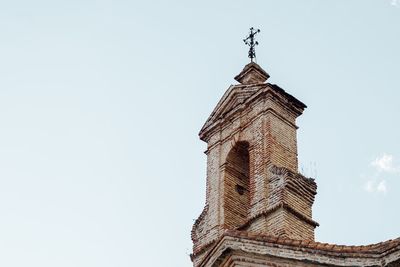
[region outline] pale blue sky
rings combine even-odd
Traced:
[[[248,61],[247,50],[242,41],[251,26],[261,29],[257,51],[258,63],[271,75],[270,79],[309,106],[298,122],[300,128],[298,134],[300,167],[306,175],[315,175],[319,187],[314,209],[314,217],[321,225],[315,233],[318,241],[346,244],[367,244],[400,236],[400,126],[400,0],[340,0],[236,1],[100,1],[0,0],[0,267],[67,267],[192,266],[188,255],[191,251],[190,228],[204,206],[206,158],[203,152],[206,147],[197,137],[198,132],[219,99]]]

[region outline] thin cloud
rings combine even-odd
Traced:
[[[375,170],[372,174],[368,175],[368,181],[363,185],[363,189],[368,193],[383,194],[387,194],[390,189],[390,185],[386,182],[386,178],[397,176],[400,172],[400,165],[396,163],[396,161],[393,155],[387,153],[383,153],[378,157],[373,160],[370,164]]]
[[[399,168],[394,165],[394,160],[392,155],[384,153],[382,156],[378,157],[373,161],[372,160],[371,165],[377,169],[378,171],[390,173],[394,173],[399,172]]]
[[[386,194],[387,192],[387,190],[386,181],[384,180],[382,181],[378,184],[376,189],[378,193],[379,192]]]
[[[375,186],[373,181],[367,181],[367,182],[364,186],[365,191],[369,192],[370,193],[374,192],[375,190]]]
[[[366,182],[364,186],[364,190],[369,193],[377,193],[386,194],[388,190],[388,188],[385,180],[378,182],[371,180],[370,180]]]

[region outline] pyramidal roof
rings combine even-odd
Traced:
[[[244,67],[244,68],[234,79],[240,83],[245,85],[250,84],[257,84],[264,83],[270,76],[267,72],[260,67],[257,63],[252,62],[248,64]]]

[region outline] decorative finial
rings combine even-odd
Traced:
[[[251,26],[249,36],[245,39],[243,40],[246,45],[249,45],[250,49],[249,48],[248,56],[251,60],[252,63],[254,61],[252,60],[256,57],[255,50],[255,46],[259,44],[258,43],[257,41],[254,41],[255,37],[256,34],[260,32],[260,30],[259,29],[255,29],[252,27]]]

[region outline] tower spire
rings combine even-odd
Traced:
[[[255,47],[257,44],[258,46],[258,41],[255,41],[255,35],[261,31],[259,29],[255,29],[252,27],[251,26],[249,35],[243,40],[245,44],[249,46],[250,47],[249,49],[248,56],[251,60],[252,63],[254,58],[256,58]]]

